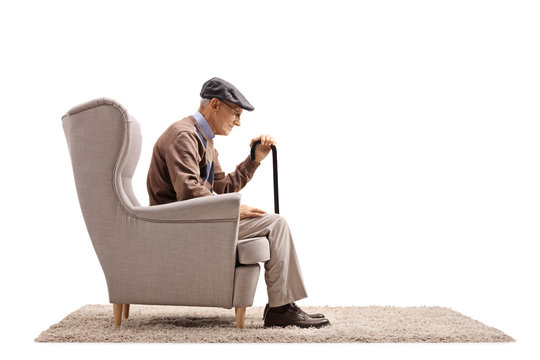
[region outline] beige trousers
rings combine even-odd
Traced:
[[[239,225],[239,239],[267,236],[270,248],[270,259],[264,263],[265,271],[265,279],[270,307],[274,307],[279,306],[308,297],[303,282],[302,276],[291,233],[287,221],[280,214],[266,214],[265,216],[257,218],[241,219]]]

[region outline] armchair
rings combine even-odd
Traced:
[[[235,308],[237,328],[243,328],[246,308],[252,305],[260,270],[258,263],[270,259],[268,240],[264,237],[238,241],[240,194],[236,193],[205,197],[155,206],[141,206],[133,192],[131,180],[140,155],[142,138],[139,124],[121,105],[110,99],[101,98],[73,107],[61,118],[71,158],[78,198],[88,232],[106,279],[115,325],[120,326],[122,317],[129,317],[129,304],[172,305]]]

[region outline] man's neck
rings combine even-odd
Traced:
[[[215,135],[216,131],[215,126],[214,126],[211,112],[207,110],[202,107],[199,107],[198,112],[201,113],[209,125],[212,130],[212,131]]]

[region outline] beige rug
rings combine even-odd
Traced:
[[[291,326],[284,328],[264,328],[262,318],[263,307],[251,307],[247,309],[245,329],[236,329],[234,310],[214,308],[163,306],[131,305],[129,319],[123,319],[121,327],[116,328],[113,323],[112,305],[85,305],[42,333],[35,341],[40,342],[134,342],[151,343],[156,342],[171,343],[233,343],[238,342],[257,343],[261,342],[300,343],[385,342],[511,342],[515,340],[501,331],[483,324],[448,308],[440,307],[400,307],[380,306],[358,307],[301,307],[307,312],[322,312],[330,321],[332,325],[319,329],[302,329]]]

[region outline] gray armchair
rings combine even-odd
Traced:
[[[236,193],[200,198],[154,206],[141,206],[133,193],[131,180],[140,154],[142,140],[139,124],[121,105],[110,99],[101,98],[73,107],[61,118],[71,158],[78,197],[87,229],[105,276],[116,327],[120,326],[122,317],[129,317],[129,304],[172,305],[235,308],[237,328],[243,328],[246,308],[252,305],[260,270],[258,262],[264,262],[270,258],[268,242],[266,237],[238,240],[240,195]]]

